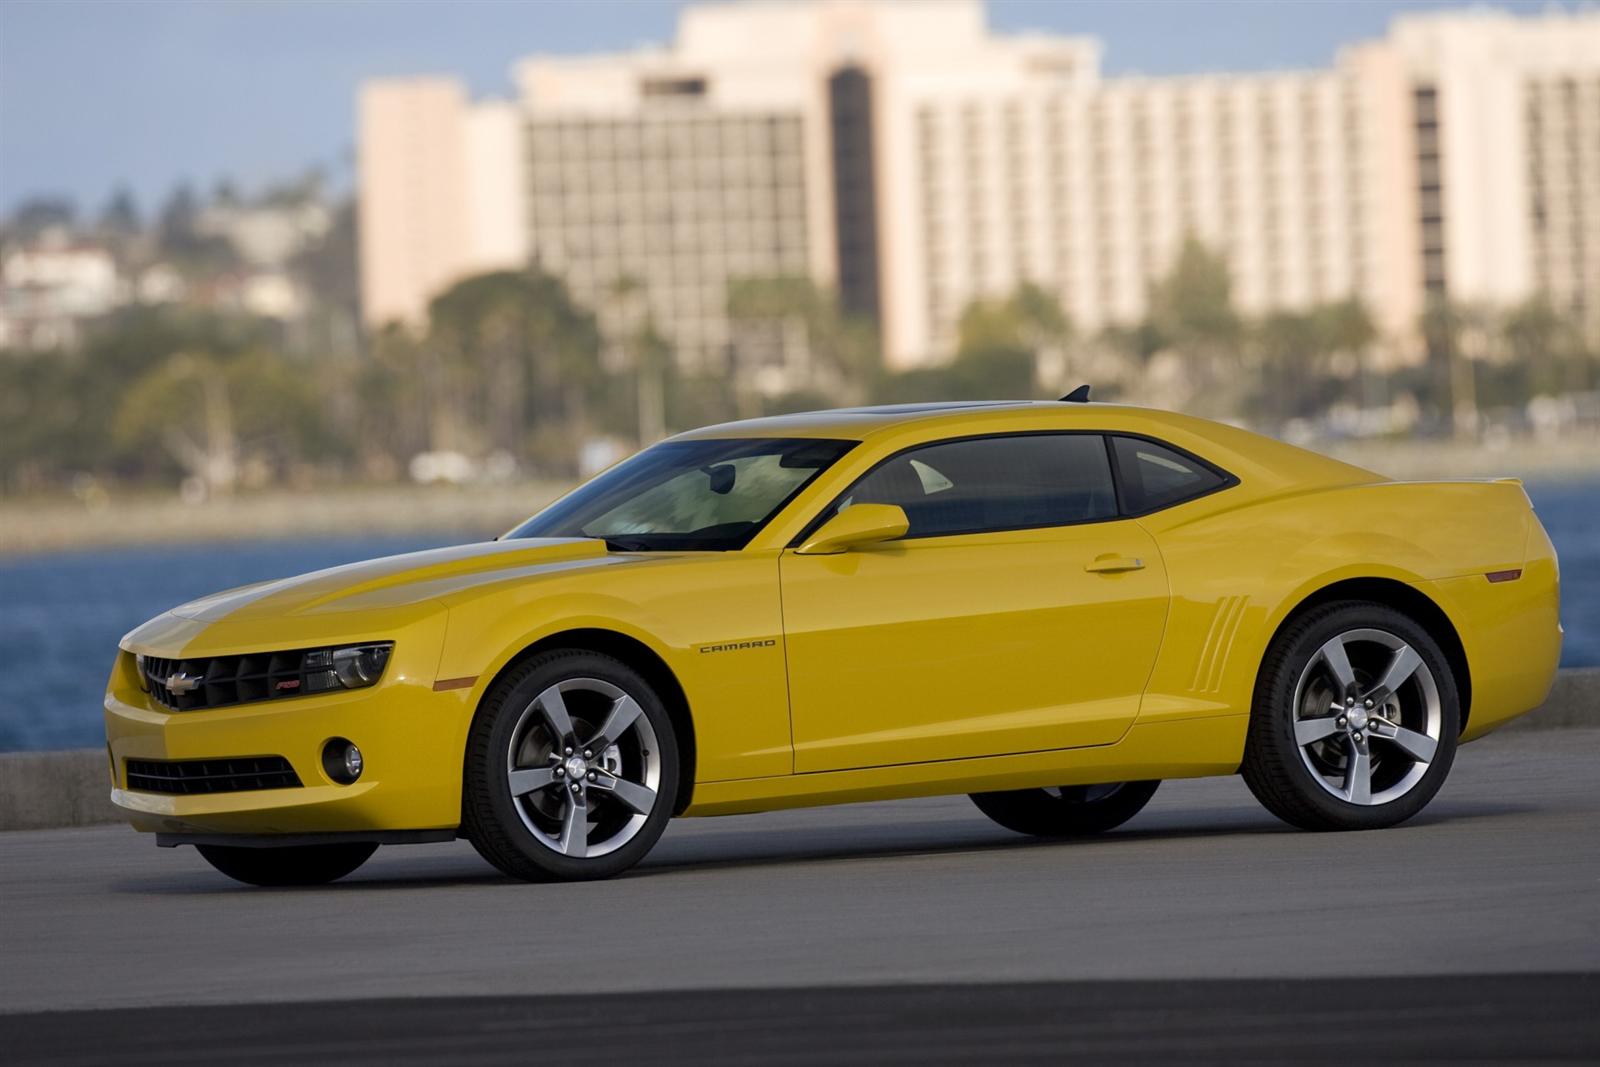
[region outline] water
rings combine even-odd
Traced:
[[[11,680],[0,696],[0,751],[35,750],[104,745],[101,700],[121,635],[181,602],[218,590],[379,556],[436,547],[461,538],[423,537],[370,537],[89,550],[0,561],[0,649],[5,649]]]
[[[460,537],[441,536],[346,538],[73,552],[0,562],[0,648],[5,650],[7,685],[0,689],[0,751],[95,746],[103,743],[100,701],[119,637],[174,604],[220,589],[372,557],[427,548],[458,541]],[[1600,482],[1530,485],[1530,496],[1560,555],[1563,581],[1564,666],[1600,666]]]

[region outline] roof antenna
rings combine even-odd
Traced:
[[[1087,403],[1090,398],[1090,385],[1084,383],[1060,398],[1060,402]]]

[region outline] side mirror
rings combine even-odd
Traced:
[[[864,503],[846,507],[822,525],[795,551],[799,554],[835,554],[903,537],[909,529],[909,521],[903,509],[894,505]]]

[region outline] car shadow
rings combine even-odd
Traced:
[[[824,826],[727,828],[710,825],[675,824],[650,856],[618,879],[631,880],[779,867],[976,854],[1003,854],[1061,850],[1115,850],[1165,841],[1177,842],[1303,834],[1264,812],[1233,807],[1162,811],[1142,816],[1126,827],[1092,838],[1039,839],[1015,834],[981,820],[938,819],[868,823],[846,821]],[[203,896],[239,892],[262,894],[350,893],[521,884],[487,865],[464,841],[449,845],[419,846],[432,852],[410,865],[413,875],[393,860],[378,870],[368,868],[331,885],[308,887],[246,887],[213,871],[187,868],[157,877],[128,877],[112,882],[109,888],[118,893],[169,896]],[[1535,805],[1498,802],[1455,801],[1433,807],[1385,834],[1418,832],[1456,822],[1530,814],[1541,810]]]

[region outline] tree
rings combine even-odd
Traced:
[[[781,344],[786,328],[800,332],[817,378],[810,387],[823,392],[837,392],[849,403],[860,403],[879,371],[877,328],[870,320],[844,314],[835,292],[817,286],[811,279],[800,276],[737,278],[728,284],[727,310],[736,327],[766,332],[767,339]]]
[[[1036,378],[1046,377],[1056,386],[1067,380],[1066,352],[1073,336],[1072,324],[1053,295],[1032,283],[1025,283],[1004,300],[975,300],[967,305],[958,321],[957,363],[988,364],[999,373],[999,380],[1021,390],[1010,395],[1034,395]],[[1022,357],[1026,357],[1030,370],[1025,378],[1021,375]]]
[[[210,495],[227,495],[236,485],[246,456],[280,467],[300,457],[306,449],[324,445],[316,386],[275,352],[262,350],[227,358],[204,352],[178,352],[135,381],[128,390],[114,422],[114,435],[124,446],[139,448],[159,446]]]
[[[1371,379],[1367,366],[1367,356],[1379,337],[1378,329],[1364,303],[1356,296],[1320,306],[1313,311],[1313,322],[1318,336],[1317,349],[1335,360],[1342,357],[1348,360],[1357,383],[1357,395],[1363,406],[1370,405],[1369,384]]]
[[[645,293],[643,282],[635,275],[624,273],[613,280],[608,289],[617,347],[633,378],[637,439],[641,446],[655,442],[666,435],[666,379],[671,370],[671,351],[657,331],[642,298]]]
[[[99,221],[100,229],[109,234],[125,237],[136,235],[141,230],[141,218],[132,192],[125,186],[119,186],[113,193],[103,209]]]
[[[200,203],[190,184],[182,183],[175,188],[160,211],[157,224],[157,240],[159,253],[180,271],[193,277],[208,277],[239,266],[239,257],[230,242],[223,237],[202,233],[199,226]]]
[[[1588,388],[1588,358],[1580,324],[1575,317],[1561,314],[1544,294],[1540,294],[1511,309],[1502,320],[1501,330],[1512,360],[1526,371],[1528,390],[1533,394],[1551,394],[1583,391]]]
[[[75,204],[70,198],[63,196],[37,196],[23,201],[13,211],[7,227],[23,238],[32,239],[45,230],[56,228],[70,228],[76,221],[77,209]]]
[[[1218,414],[1241,409],[1250,391],[1249,380],[1242,374],[1241,345],[1245,328],[1232,303],[1230,274],[1225,259],[1191,236],[1186,240],[1170,270],[1149,287],[1149,328],[1165,350],[1180,357],[1187,381],[1188,402],[1197,410]]]
[[[1377,337],[1376,328],[1361,302],[1353,298],[1300,311],[1282,310],[1267,314],[1250,326],[1250,335],[1260,372],[1258,389],[1251,398],[1251,406],[1268,419],[1301,418],[1321,413],[1347,388],[1351,377],[1360,378],[1364,354]]]
[[[1211,355],[1223,355],[1237,345],[1242,333],[1242,324],[1231,302],[1231,277],[1225,258],[1213,253],[1195,237],[1186,240],[1169,272],[1151,287],[1149,316],[1156,330],[1173,346],[1182,350]]]
[[[1325,350],[1315,314],[1281,311],[1268,314],[1257,325],[1254,332],[1260,356],[1262,389],[1254,401],[1259,412],[1272,419],[1296,418],[1312,414],[1318,406],[1319,390],[1316,379],[1321,373],[1320,363]]]
[[[354,198],[348,198],[334,207],[330,227],[319,239],[296,254],[289,268],[306,291],[315,297],[310,325],[319,348],[337,353],[358,351],[360,344],[360,303],[357,240],[357,214]]]
[[[600,334],[593,315],[573,303],[563,282],[536,269],[484,273],[460,281],[431,301],[426,343],[430,397],[434,402],[434,446],[478,452],[490,447],[525,456],[532,449],[565,470],[575,462],[578,444],[587,431],[590,404],[606,381],[600,362]],[[530,446],[529,425],[544,439],[542,444]]]
[[[1486,309],[1456,303],[1441,298],[1430,300],[1421,317],[1420,327],[1426,346],[1429,364],[1434,372],[1434,385],[1444,413],[1455,435],[1464,437],[1476,434],[1479,421],[1477,395],[1477,363],[1485,355],[1493,318]]]

